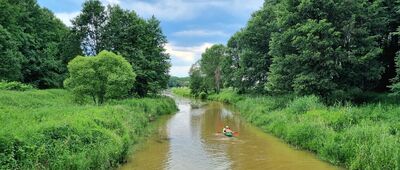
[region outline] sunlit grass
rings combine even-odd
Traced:
[[[160,115],[173,113],[177,109],[172,99],[162,97],[156,98],[130,99],[119,101],[111,101],[101,106],[95,106],[91,104],[81,105],[73,103],[72,97],[68,91],[62,90],[34,90],[25,92],[7,91],[0,91],[0,169],[106,169],[114,167],[123,162],[135,143],[149,132],[149,123]]]

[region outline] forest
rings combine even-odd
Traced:
[[[396,0],[358,1],[332,1],[328,0],[306,1],[298,1],[288,0],[282,1],[266,0],[262,9],[253,13],[246,26],[240,30],[230,38],[226,45],[215,45],[202,54],[201,59],[193,65],[190,72],[192,92],[197,95],[203,92],[207,94],[220,91],[221,88],[235,88],[239,93],[276,94],[316,95],[329,102],[354,100],[358,96],[370,92],[384,93],[389,92],[398,94],[400,67],[398,54],[399,48],[400,2]]]
[[[173,88],[175,94],[225,102],[235,106],[243,118],[267,132],[271,133],[297,148],[305,149],[317,154],[319,158],[349,169],[400,169],[400,163],[400,111],[400,38],[400,0],[358,0],[354,1],[308,0],[265,0],[263,7],[252,14],[245,27],[236,32],[225,45],[217,44],[206,50],[198,61],[191,66],[189,88]]]

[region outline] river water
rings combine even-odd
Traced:
[[[318,159],[314,155],[308,152],[297,150],[271,135],[265,133],[242,120],[230,107],[218,102],[210,102],[201,106],[196,102],[185,98],[173,97],[175,99],[180,111],[176,114],[172,116],[162,118],[157,133],[150,138],[143,147],[132,156],[120,169],[157,170],[161,169],[182,170],[218,170],[235,169],[242,170],[255,169],[266,170],[270,169],[295,170],[311,170],[340,169]],[[235,137],[229,138],[221,134],[222,129],[225,125],[229,125],[233,130],[238,132]]]

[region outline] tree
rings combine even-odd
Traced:
[[[268,54],[269,50],[269,42],[271,38],[271,34],[277,30],[275,22],[274,23],[275,15],[273,9],[276,2],[267,0],[261,9],[253,13],[245,28],[242,29],[233,36],[231,38],[228,42],[229,51],[229,55],[223,64],[224,66],[223,72],[227,82],[227,85],[231,87],[238,88],[241,93],[251,90],[259,93],[263,92],[268,75],[269,67],[271,63],[271,56]]]
[[[0,17],[1,33],[0,37],[1,59],[3,62],[0,71],[2,79],[9,80],[16,80],[33,84],[40,88],[59,87],[62,85],[63,78],[66,71],[63,66],[60,58],[61,54],[60,47],[63,42],[63,38],[68,33],[68,29],[60,20],[56,18],[52,12],[39,6],[35,0],[16,1],[10,0],[2,0],[0,3]]]
[[[85,96],[90,96],[95,104],[101,104],[110,99],[119,99],[128,96],[129,92],[133,85],[136,75],[133,71],[132,67],[122,56],[106,51],[102,51],[97,56],[89,57],[78,56],[75,58],[68,64],[69,76],[64,82],[65,86],[72,91],[76,99],[81,100],[85,98]]]
[[[130,93],[140,96],[144,96],[150,93],[157,93],[163,89],[167,88],[168,79],[169,79],[168,71],[170,67],[169,59],[169,55],[165,53],[164,45],[167,41],[161,30],[160,23],[155,17],[145,20],[141,18],[133,11],[123,10],[120,6],[117,5],[113,6],[108,6],[106,12],[97,12],[101,8],[88,8],[85,13],[107,14],[103,22],[104,23],[97,24],[101,26],[96,30],[100,36],[96,48],[111,51],[124,56],[132,66],[137,76],[137,80]],[[73,26],[78,28],[81,26],[77,25]]]
[[[205,53],[203,53],[200,62],[200,67],[201,71],[205,74],[205,78],[204,80],[206,85],[208,89],[212,89],[216,92],[219,93],[221,86],[222,82],[221,77],[221,64],[226,54],[226,50],[225,46],[221,45],[214,45],[211,47],[206,49]]]
[[[363,90],[369,90],[373,88],[383,72],[383,68],[377,59],[383,50],[379,46],[377,36],[374,32],[375,28],[383,25],[377,25],[371,24],[375,13],[367,7],[374,5],[374,2],[364,1],[351,1],[339,2],[326,0],[327,1],[303,1],[296,3],[292,3],[288,1],[282,2],[277,8],[282,11],[276,14],[279,19],[278,25],[281,31],[274,33],[270,45],[270,54],[274,58],[270,69],[267,87],[271,92],[295,92],[299,94],[315,94],[325,96],[329,96],[337,91],[344,92],[356,89]]]
[[[191,90],[191,94],[195,96],[199,96],[201,92],[206,93],[208,93],[208,90],[205,85],[204,75],[202,73],[200,68],[199,61],[196,62],[196,63],[192,65],[189,72],[190,78],[190,82],[189,87]]]
[[[21,61],[23,58],[22,54],[20,53],[16,47],[17,46],[17,42],[13,39],[11,34],[5,29],[0,25],[0,80],[16,81],[20,81],[22,78],[21,65]]]
[[[100,45],[104,40],[102,36],[102,31],[106,18],[105,8],[102,4],[100,0],[88,0],[84,2],[82,11],[72,22],[73,26],[72,29],[73,31],[79,39],[80,43],[81,43],[81,47],[85,55],[95,55],[101,50]]]

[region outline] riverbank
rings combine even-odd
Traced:
[[[232,104],[240,111],[241,116],[251,123],[257,126],[266,132],[271,133],[296,147],[314,152],[322,159],[332,163],[338,165],[351,169],[400,169],[400,104],[382,103],[375,103],[358,106],[347,105],[345,106],[326,106],[315,96],[298,97],[290,96],[264,96],[260,97],[241,95],[237,94],[233,91],[226,90],[218,94],[209,95],[207,99],[221,101]]]
[[[149,135],[152,123],[158,116],[173,113],[177,110],[175,103],[172,99],[164,97],[136,99],[130,99],[119,101],[111,101],[101,106],[96,106],[91,104],[79,105],[72,102],[72,97],[67,90],[32,90],[23,92],[9,91],[0,91],[0,169],[107,169],[117,166],[126,160],[133,148],[143,138]]]

